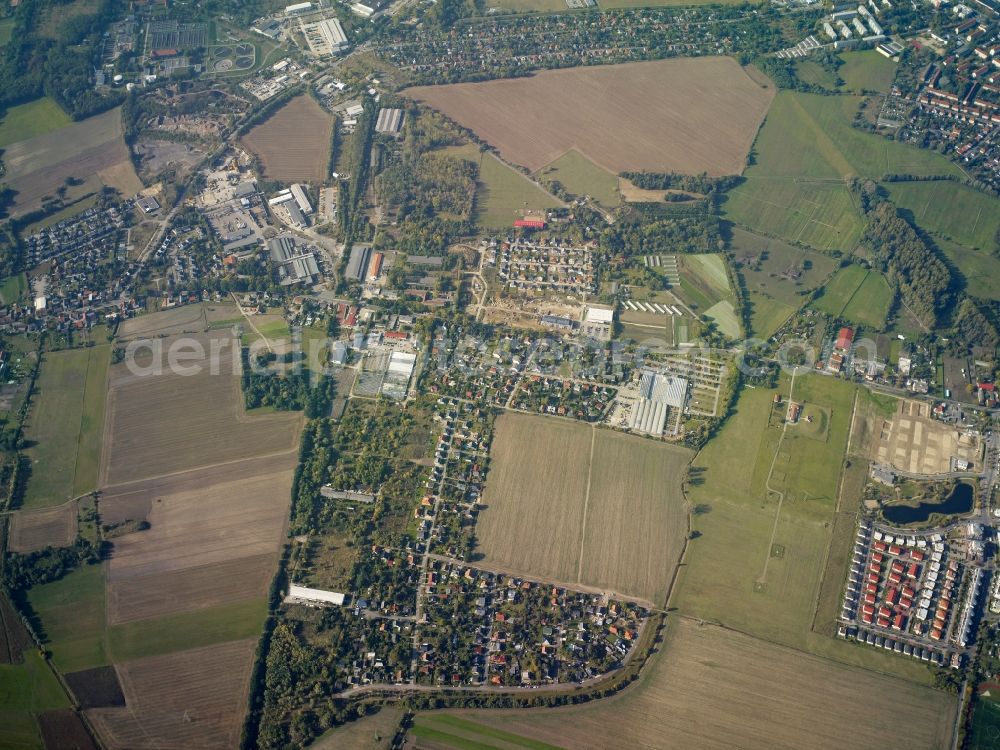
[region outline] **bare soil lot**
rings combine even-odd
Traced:
[[[227,321],[237,321],[243,319],[235,305],[227,303],[199,304],[181,306],[129,319],[120,325],[117,332],[118,339],[126,341],[174,335],[185,333],[203,333],[211,327],[219,327]]]
[[[244,413],[238,375],[238,344],[227,331],[186,338],[208,358],[180,360],[185,370],[196,367],[200,372],[188,375],[166,365],[175,339],[168,338],[156,341],[163,344],[160,360],[164,365],[160,374],[135,374],[126,361],[111,368],[106,432],[101,475],[103,486],[113,485],[245,458],[291,451],[295,446],[301,422],[300,414],[275,414],[248,416]],[[140,367],[152,366],[148,350],[137,354]]]
[[[895,747],[930,749],[947,746],[957,701],[953,696],[897,679],[840,665],[718,627],[678,618],[672,621],[660,652],[638,684],[611,698],[580,707],[513,711],[455,712],[465,719],[561,747],[584,748],[628,747],[655,750],[719,750],[737,747],[747,750],[843,750],[871,748],[885,743],[887,717],[894,717],[891,744]]]
[[[527,415],[506,414],[498,420],[491,456],[491,466],[484,497],[487,508],[480,514],[477,532],[486,563],[523,575],[600,588],[662,604],[687,534],[686,512],[679,485],[691,453],[685,449],[605,430],[594,430],[585,424]]]
[[[919,474],[939,474],[957,470],[952,464],[952,457],[966,459],[977,472],[982,468],[982,451],[979,438],[965,435],[954,426],[931,419],[929,403],[905,400],[900,400],[898,410],[891,420],[882,420],[881,431],[873,448],[872,458],[880,463],[890,465],[899,470]]]
[[[148,748],[171,750],[230,748],[238,745],[256,640],[245,640],[132,661],[118,667],[128,707],[92,709],[86,713],[109,748],[125,750],[141,750]]]
[[[55,196],[57,189],[65,184],[68,178],[74,178],[85,183],[67,191],[68,198],[74,199],[102,184],[110,185],[129,197],[143,188],[132,167],[122,135],[121,110],[117,108],[60,129],[12,144],[3,153],[8,185],[17,191],[12,215],[16,216],[40,208],[43,196]]]
[[[79,716],[72,710],[65,709],[43,712],[37,718],[39,727],[46,750],[97,750],[97,748]]]
[[[49,546],[62,547],[71,545],[76,538],[77,524],[77,507],[75,501],[54,507],[40,510],[21,510],[12,515],[9,540],[11,550],[20,553],[26,553]]]
[[[309,96],[303,95],[293,99],[268,119],[251,130],[242,140],[243,144],[260,158],[267,177],[274,180],[319,182],[324,179],[329,160],[333,118],[328,114]]]
[[[175,168],[180,178],[187,174],[206,154],[205,150],[186,143],[153,139],[143,141],[135,146],[135,152],[141,161],[140,168],[144,174],[154,175],[168,168]]]
[[[758,84],[730,57],[705,57],[545,71],[528,78],[410,88],[404,93],[441,111],[497,148],[505,158],[535,172],[573,147],[612,173],[632,170],[667,171],[721,175],[742,173],[750,148],[775,92]]]
[[[65,675],[66,680],[81,707],[86,708],[125,706],[125,701],[116,670],[109,666],[104,666],[71,673]]]

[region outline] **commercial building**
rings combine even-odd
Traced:
[[[629,428],[633,431],[658,437],[663,434],[669,409],[682,410],[687,400],[688,382],[685,378],[665,374],[651,370],[646,370],[641,375],[639,397],[630,415]]]
[[[300,283],[314,283],[318,280],[320,272],[314,253],[297,247],[293,238],[286,236],[282,236],[266,241],[271,260],[278,267],[281,284],[285,286]]]
[[[309,215],[313,213],[313,209],[302,185],[300,184],[292,184],[290,188],[290,192],[296,202],[297,206],[304,215]]]
[[[403,118],[403,113],[401,109],[395,108],[380,109],[376,124],[376,132],[386,134],[395,135],[399,133],[401,129]]]
[[[584,308],[582,331],[587,336],[604,341],[610,340],[613,331],[614,307],[589,305]]]
[[[300,586],[295,584],[290,584],[288,595],[285,601],[314,604],[342,606],[346,598],[345,594]]]
[[[284,11],[285,15],[297,15],[311,11],[313,7],[313,2],[303,2],[301,3],[293,4],[285,7]]]
[[[367,270],[371,259],[372,249],[370,245],[354,245],[352,249],[345,273],[346,278],[360,281]]]

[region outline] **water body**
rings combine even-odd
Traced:
[[[961,481],[943,502],[921,503],[916,506],[906,506],[902,505],[886,507],[882,512],[885,519],[890,523],[902,525],[925,522],[934,514],[949,515],[964,514],[973,510],[974,498],[973,486]]]

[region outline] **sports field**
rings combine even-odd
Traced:
[[[472,160],[480,164],[479,179],[476,189],[474,219],[479,226],[485,229],[501,229],[511,227],[514,220],[521,217],[525,210],[540,210],[563,206],[562,202],[489,153],[480,154],[479,148],[472,143],[461,146],[445,148],[441,152]]]
[[[243,137],[242,143],[260,158],[266,176],[270,179],[289,182],[297,180],[319,182],[325,178],[330,153],[333,118],[322,109],[311,96],[301,95],[293,99]]]
[[[491,455],[491,466],[483,501],[487,507],[480,515],[476,531],[486,563],[526,575],[549,578],[568,584],[581,583],[661,603],[679,557],[687,530],[680,484],[691,452],[677,447],[567,421],[520,414],[505,414],[498,419]]]
[[[110,345],[102,344],[97,346],[47,353],[44,357],[26,428],[26,438],[32,444],[28,451],[33,465],[25,496],[25,507],[34,508],[60,504],[66,500],[97,488],[105,405],[107,378],[111,352]]]
[[[970,249],[993,252],[1000,248],[997,237],[1000,230],[1000,198],[994,197],[955,182],[934,181],[930,182],[902,182],[883,185],[896,205],[911,213],[913,221],[925,230],[942,235]]]
[[[5,148],[11,144],[56,130],[71,124],[71,118],[48,96],[7,109],[0,120],[0,148]],[[2,32],[4,21],[0,21],[0,44],[2,44]]]
[[[839,270],[825,288],[823,294],[813,303],[813,307],[836,317],[842,317],[877,330],[883,328],[892,300],[892,293],[888,283],[882,274],[876,271],[871,271],[859,265],[849,265]]]
[[[893,747],[938,749],[948,742],[957,702],[952,696],[905,681],[841,665],[728,630],[682,618],[670,618],[665,639],[637,684],[610,698],[584,705],[556,709],[459,711],[417,714],[414,733],[419,747],[467,749],[489,747],[551,749],[630,747],[654,750],[743,748],[747,750],[861,750],[884,743],[886,716],[906,716],[894,729]],[[422,743],[420,727],[435,729],[439,733],[426,745]]]
[[[775,94],[773,88],[763,89],[730,57],[700,57],[543,71],[531,77],[411,88],[404,93],[439,110],[495,146],[506,159],[536,172],[574,147],[594,163],[614,174],[631,170],[671,171],[720,175],[741,173],[758,126]]]
[[[567,191],[577,196],[589,196],[605,208],[613,208],[619,204],[618,179],[616,175],[596,165],[575,148],[570,150],[537,172],[535,176],[548,181],[559,181]]]
[[[781,427],[789,395],[790,379],[783,375],[776,390],[758,388],[742,392],[735,411],[717,436],[695,458],[692,465],[701,469],[702,482],[689,485],[688,501],[707,510],[692,517],[692,525],[700,535],[690,543],[671,604],[687,615],[720,623],[755,636],[851,664],[866,666],[926,683],[931,678],[924,665],[873,649],[864,649],[813,631],[814,612],[826,563],[855,393],[854,385],[802,371],[795,379],[793,398],[825,413],[827,426],[819,432],[789,427],[783,438]],[[785,402],[775,407],[771,402],[777,392]]]

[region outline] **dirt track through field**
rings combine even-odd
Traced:
[[[439,110],[496,147],[506,159],[536,172],[573,147],[612,173],[634,170],[722,175],[743,173],[746,157],[776,90],[759,85],[730,57],[703,57],[543,71],[530,77],[406,89],[404,93]]]

